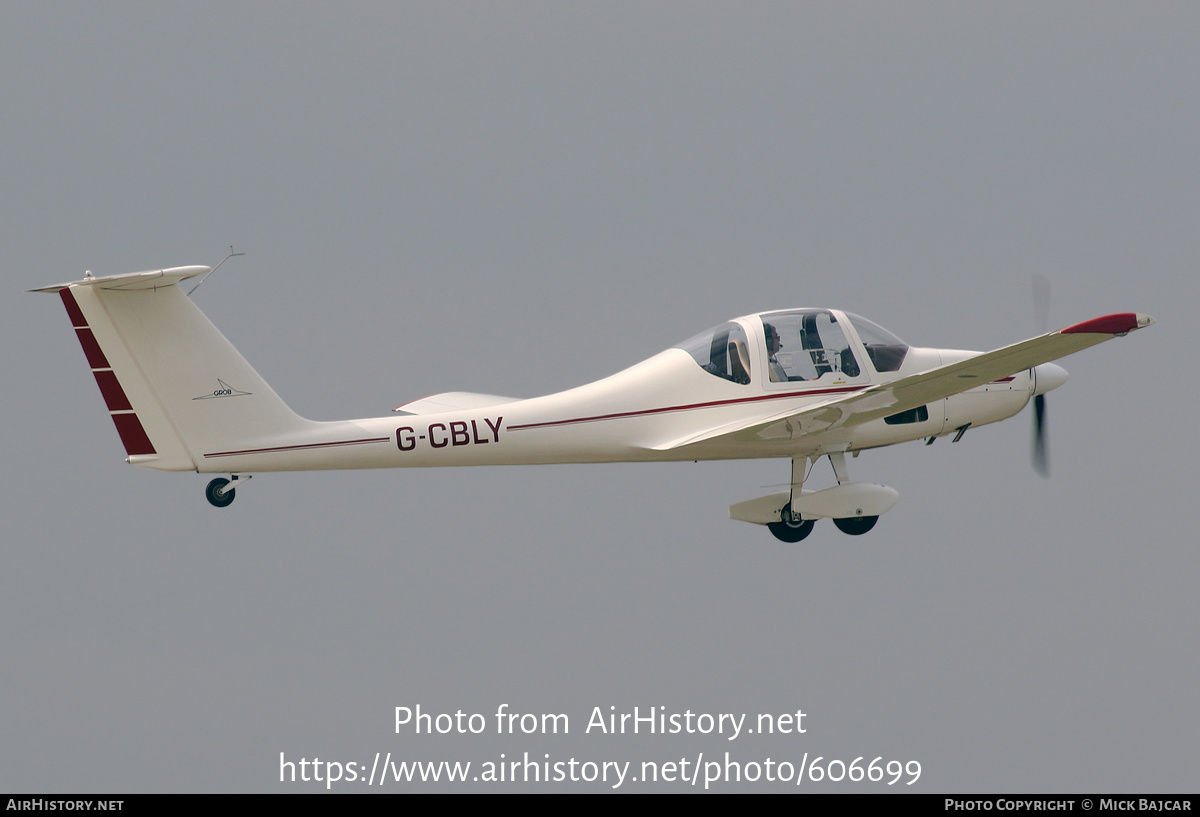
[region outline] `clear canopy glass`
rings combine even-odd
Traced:
[[[845,333],[833,313],[826,310],[810,309],[768,313],[761,315],[767,354],[769,381],[774,382],[792,382],[816,380],[825,375],[833,374],[851,378],[859,377],[861,369]]]
[[[846,316],[856,330],[876,371],[881,372],[898,371],[909,349],[907,344],[892,333],[869,320],[847,312]]]
[[[749,384],[751,379],[751,366],[749,356],[749,349],[746,332],[739,323],[730,321],[701,333],[679,344],[678,347],[688,352],[704,370],[717,377],[742,385]]]
[[[762,313],[754,318],[761,322],[762,331],[753,360],[766,362],[764,382],[775,383],[814,381],[826,377],[833,379],[853,379],[863,375],[862,364],[851,340],[856,331],[871,364],[878,373],[898,371],[910,347],[891,332],[860,316],[846,313],[842,322],[832,311],[820,309],[802,309]],[[742,385],[749,384],[754,373],[750,344],[745,328],[737,321],[729,321],[695,335],[677,346],[688,352],[703,370],[719,378]],[[844,325],[847,320],[854,328],[849,333]]]

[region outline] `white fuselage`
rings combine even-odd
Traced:
[[[276,435],[266,445],[203,452],[201,472],[240,472],[327,469],[694,460],[813,456],[832,450],[852,451],[941,435],[967,424],[977,426],[1003,419],[1021,411],[1033,391],[1033,380],[1028,371],[927,405],[928,419],[894,425],[881,419],[814,437],[788,436],[735,441],[724,439],[662,450],[657,447],[697,430],[739,421],[750,406],[797,412],[816,402],[964,358],[976,353],[913,348],[900,371],[846,378],[835,372],[810,383],[739,385],[710,377],[681,349],[670,349],[605,379],[552,395],[471,409],[312,424],[285,440]]]

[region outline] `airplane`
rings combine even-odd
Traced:
[[[253,472],[402,467],[791,458],[791,478],[786,490],[729,506],[730,518],[761,525],[785,543],[804,540],[819,519],[828,518],[845,534],[864,535],[900,498],[895,488],[849,479],[847,458],[867,449],[951,435],[956,443],[967,430],[1015,416],[1032,398],[1035,403],[1035,457],[1044,460],[1044,395],[1066,382],[1067,372],[1051,361],[1152,324],[1151,317],[1133,312],[1105,315],[986,353],[913,347],[875,323],[852,313],[822,308],[772,310],[726,321],[605,379],[554,394],[527,399],[463,392],[436,394],[395,407],[393,416],[319,423],[296,415],[202,313],[179,284],[214,270],[204,265],[81,279],[30,291],[59,293],[131,464],[156,470],[230,474],[207,483],[206,497],[213,506],[227,507]],[[803,487],[811,467],[828,457],[838,484],[818,491]]]

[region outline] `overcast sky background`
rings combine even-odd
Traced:
[[[1195,313],[1200,304],[1200,7],[1193,3],[761,3],[195,4],[6,3],[0,14],[0,125],[4,380],[0,571],[0,791],[320,791],[319,785],[280,785],[278,755],[369,763],[377,751],[408,759],[632,760],[844,758],[919,760],[923,792],[1195,792],[1199,751]],[[1032,275],[1052,281],[1052,327],[1120,310],[1153,314],[1156,326],[1065,359],[1071,382],[1049,396],[1051,481],[1029,467],[1030,413],[964,436],[870,452],[850,462],[852,477],[895,486],[902,500],[866,537],[847,538],[826,521],[801,545],[777,543],[764,528],[727,520],[727,505],[777,490],[787,461],[496,468],[258,475],[224,511],[203,501],[204,476],[146,472],[128,465],[59,300],[23,290],[79,277],[220,261],[231,243],[239,253],[194,298],[293,409],[316,420],[380,415],[406,401],[448,389],[531,396],[602,378],[729,317],[783,307],[828,306],[864,314],[916,345],[987,350],[1033,335]],[[807,712],[804,736],[599,736],[582,732],[593,706],[718,713]],[[489,714],[505,702],[511,711],[568,713],[571,735],[427,737],[393,733],[393,707]]]

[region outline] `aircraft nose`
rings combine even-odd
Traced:
[[[1058,365],[1051,363],[1044,363],[1033,368],[1034,380],[1034,395],[1042,395],[1064,384],[1068,378],[1068,372]]]

